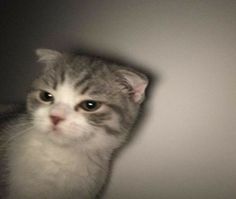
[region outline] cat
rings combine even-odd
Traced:
[[[26,100],[26,113],[19,116],[11,122],[1,135],[1,157],[0,161],[6,164],[6,175],[2,178],[7,185],[7,199],[95,199],[103,187],[108,176],[110,163],[114,152],[124,144],[137,117],[141,105],[145,97],[145,91],[148,84],[148,78],[143,74],[133,69],[119,65],[103,59],[89,56],[68,54],[48,49],[36,49],[38,60],[44,67],[41,74],[32,84]]]

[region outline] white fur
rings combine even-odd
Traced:
[[[10,199],[25,199],[30,198],[39,199],[44,198],[50,199],[69,198],[73,199],[84,198],[91,198],[96,191],[100,188],[101,183],[98,184],[93,180],[95,176],[103,182],[105,180],[107,163],[103,163],[104,171],[96,165],[88,158],[87,154],[78,147],[62,147],[51,143],[45,136],[34,133],[23,137],[12,145],[10,157],[10,169],[11,173],[10,178],[11,192]]]
[[[9,151],[10,183],[10,199],[82,199],[93,198],[104,183],[107,173],[110,155],[114,148],[118,147],[121,141],[97,127],[89,125],[81,113],[74,110],[75,105],[86,98],[86,96],[79,96],[79,98],[67,83],[59,88],[55,93],[51,91],[55,98],[55,104],[51,106],[46,105],[39,108],[34,114],[34,126],[27,130],[23,129],[24,134],[16,138],[12,143]],[[58,125],[58,129],[55,131],[52,130],[52,124],[49,117],[52,113],[63,117],[66,119]],[[117,115],[113,115],[112,119],[109,124],[117,128],[118,119]],[[23,132],[16,132],[20,134]]]

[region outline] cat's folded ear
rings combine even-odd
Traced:
[[[36,54],[38,57],[38,61],[41,63],[45,63],[43,64],[49,65],[54,64],[59,59],[60,59],[61,56],[62,58],[62,54],[59,52],[54,50],[39,48],[40,49],[36,49]]]
[[[145,90],[148,84],[148,79],[145,75],[141,73],[128,70],[124,69],[121,69],[116,72],[118,72],[120,77],[121,77],[118,81],[119,83],[122,87],[122,91],[127,93],[135,103],[141,104],[143,101],[145,97]]]

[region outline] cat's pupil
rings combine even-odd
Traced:
[[[53,102],[54,98],[52,94],[46,91],[41,91],[40,94],[40,99],[45,102]]]
[[[80,105],[80,107],[87,111],[94,111],[98,109],[100,107],[101,103],[91,100],[85,100],[87,101],[83,101]]]
[[[96,102],[87,102],[87,106],[88,108],[92,108],[96,107]]]

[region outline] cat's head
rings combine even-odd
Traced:
[[[122,139],[126,136],[136,117],[140,106],[144,98],[145,89],[148,83],[146,76],[133,70],[97,58],[85,56],[77,56],[65,54],[56,51],[45,49],[38,49],[36,52],[39,58],[39,61],[45,65],[43,72],[40,77],[36,79],[32,85],[32,89],[28,95],[27,103],[28,111],[32,118],[33,124],[41,134],[47,136],[54,141],[67,142],[72,142],[79,141],[85,143],[94,140],[101,144],[118,138]]]

